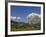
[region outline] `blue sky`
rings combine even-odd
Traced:
[[[33,12],[39,14],[40,14],[41,10],[41,8],[40,7],[32,6],[19,6],[11,5],[11,16],[21,17],[21,18],[26,20],[27,15],[31,14]]]

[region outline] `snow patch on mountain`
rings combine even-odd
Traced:
[[[11,16],[11,20],[14,20],[18,17],[13,16]]]
[[[28,15],[27,18],[33,16],[37,16],[41,17],[40,14],[34,13],[32,13]]]
[[[13,21],[17,21],[20,22],[21,21],[21,17],[11,16],[11,20]]]

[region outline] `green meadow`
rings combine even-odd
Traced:
[[[12,20],[11,25],[11,31],[27,31],[31,30],[29,31],[34,30],[40,30],[41,28],[40,29],[40,24],[39,23],[37,24],[32,24],[21,22],[13,22]]]

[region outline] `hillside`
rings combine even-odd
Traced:
[[[40,30],[40,24],[30,24],[22,22],[15,22],[11,21],[11,31],[22,31],[33,30]]]

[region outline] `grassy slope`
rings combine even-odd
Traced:
[[[19,25],[21,24],[19,23],[15,22],[17,23],[12,23],[11,26],[11,31],[23,31],[34,30],[40,30],[40,24],[36,24],[34,25],[35,24],[31,24],[29,25],[28,23],[24,24],[26,23],[21,23],[23,25]]]

